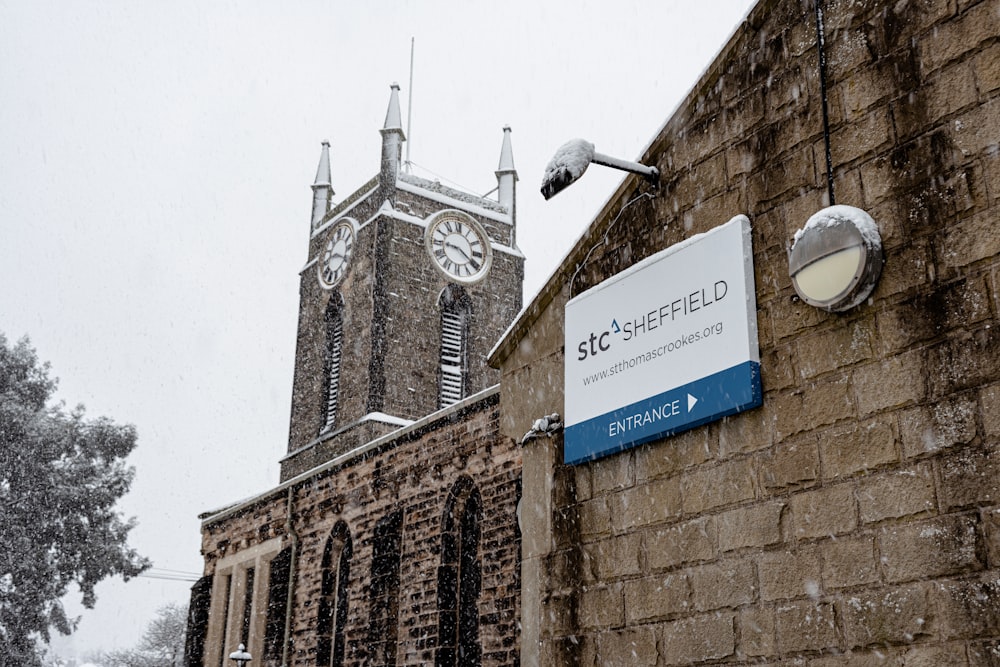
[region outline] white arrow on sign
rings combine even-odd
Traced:
[[[691,411],[694,406],[698,401],[699,400],[690,394],[687,395],[688,399],[688,412],[692,412]]]

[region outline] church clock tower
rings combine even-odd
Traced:
[[[521,308],[524,257],[515,244],[517,175],[513,162],[509,127],[504,127],[497,177],[497,199],[486,198],[449,188],[401,171],[401,154],[405,137],[401,123],[397,84],[393,84],[382,136],[380,173],[332,208],[329,145],[324,142],[315,181],[307,262],[301,271],[299,319],[288,452],[281,461],[282,482],[434,412],[456,404],[500,381],[497,373],[486,364],[486,355]]]

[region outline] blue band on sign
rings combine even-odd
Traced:
[[[600,458],[646,442],[676,434],[723,417],[760,406],[762,399],[759,362],[748,361],[730,368],[624,407],[567,427],[564,440],[564,460],[567,465]]]

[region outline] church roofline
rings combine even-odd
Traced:
[[[458,190],[439,183],[405,173],[401,175],[397,182],[397,188],[429,199],[487,217],[496,221],[511,224],[511,217],[504,207],[496,201],[488,198]]]
[[[528,304],[524,307],[487,355],[487,363],[497,369],[515,349],[538,318],[561,291],[567,288],[573,274],[599,234],[603,234],[607,225],[641,182],[636,174],[628,174],[615,189],[547,280]],[[663,151],[671,135],[670,128],[680,128],[686,120],[685,110],[694,108],[706,85],[719,79],[713,74],[731,60],[731,52],[738,46],[737,38],[743,31],[751,30],[769,8],[764,2],[752,7],[743,19],[733,30],[728,40],[664,123],[658,127],[636,161],[645,164]],[[574,295],[566,294],[567,301]]]
[[[464,192],[409,174],[401,173],[397,181],[397,189],[484,217],[508,225],[512,224],[511,217],[499,203],[491,199]],[[329,211],[324,222],[313,231],[312,236],[320,234],[336,221],[367,200],[377,189],[379,176],[376,175]],[[411,215],[410,221],[421,220]]]
[[[596,215],[533,298],[518,314],[487,355],[487,363],[494,368],[498,368],[517,346],[528,331],[559,293],[568,288],[575,268],[584,260],[595,239],[604,233],[605,227],[614,216],[613,211],[620,209],[629,194],[634,192],[641,183],[641,177],[629,173]],[[573,296],[569,293],[566,300]]]
[[[287,454],[278,461],[284,462],[314,447],[331,438],[367,422],[376,422],[397,427],[402,428],[412,425],[414,421],[401,418],[381,412],[372,412],[351,423],[325,433],[316,438],[305,445]]]
[[[198,516],[202,521],[202,529],[239,513],[248,508],[271,499],[293,487],[317,475],[346,466],[356,459],[370,453],[400,445],[409,440],[420,436],[426,431],[436,427],[443,422],[450,422],[454,416],[464,411],[499,400],[499,385],[497,384],[481,391],[453,405],[430,414],[404,427],[382,436],[289,479],[270,489],[231,504],[202,513]]]
[[[329,211],[324,222],[313,231],[312,238],[321,233],[337,220],[345,215],[349,212],[356,206],[366,201],[371,194],[375,191],[378,185],[378,176],[376,175],[344,200]]]

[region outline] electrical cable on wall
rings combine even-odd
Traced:
[[[587,263],[594,250],[600,245],[606,245],[610,232],[618,221],[626,209],[639,200],[645,198],[653,199],[654,195],[648,192],[644,192],[637,195],[623,205],[618,213],[608,226],[601,241],[592,246],[584,258],[577,267],[570,281],[570,293],[572,297],[576,278],[580,272]]]
[[[822,0],[815,0],[815,8],[820,85],[823,127],[828,195],[828,206],[836,205],[834,191],[832,160],[829,124],[828,103],[825,44]]]

